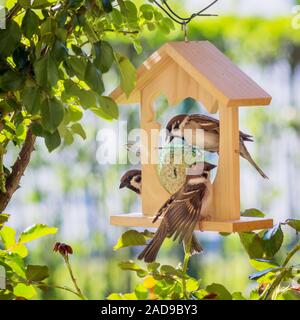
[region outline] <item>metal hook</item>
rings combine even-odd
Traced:
[[[183,22],[182,25],[182,29],[184,33],[184,41],[186,42],[190,41],[188,39],[188,26],[186,22]]]

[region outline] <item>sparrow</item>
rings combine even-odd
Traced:
[[[190,243],[194,239],[193,232],[198,222],[209,218],[207,210],[212,200],[212,185],[210,181],[210,171],[216,167],[215,165],[206,162],[195,164],[188,168],[185,182],[181,188],[168,199],[160,209],[154,219],[153,224],[160,217],[162,216],[162,221],[153,238],[137,258],[148,263],[155,261],[158,252],[165,238],[173,238],[174,242],[177,238],[181,242]]]
[[[139,195],[141,195],[142,185],[141,180],[142,182],[141,170],[128,170],[121,178],[120,184],[119,188],[121,189],[126,187],[127,188],[133,191]]]
[[[141,170],[128,170],[121,178],[121,180],[119,188],[121,189],[125,187],[135,192],[136,194],[141,195],[142,187]],[[194,233],[192,237],[191,248],[191,254],[199,253],[203,251],[203,249],[199,243]],[[160,210],[160,215],[155,217],[153,223],[157,220],[159,216],[163,216],[164,214],[166,208],[167,210],[167,206],[168,200]]]
[[[195,145],[203,149],[203,145],[196,145],[202,143],[203,139],[197,139],[196,129],[200,129],[204,130],[204,150],[212,153],[219,152],[219,136],[220,132],[219,125],[220,125],[219,120],[206,115],[200,114],[194,114],[190,115],[186,114],[181,114],[172,118],[168,123],[166,127],[167,131],[166,139],[169,144],[175,137],[181,138],[191,145]],[[253,166],[259,173],[263,178],[268,179],[267,175],[263,172],[261,168],[256,164],[246,147],[244,142],[253,142],[253,137],[250,135],[240,131],[240,151],[239,149],[240,156],[249,161]],[[188,129],[192,129],[192,134],[185,134],[184,130]]]

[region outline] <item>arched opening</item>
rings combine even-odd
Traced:
[[[180,138],[174,138],[169,144],[166,130],[162,130],[160,136],[158,148],[159,148],[158,155],[157,173],[161,184],[164,188],[167,191],[171,194],[175,193],[184,183],[186,174],[186,169],[194,163],[206,161],[214,164],[218,164],[218,154],[207,152],[202,149],[190,145]],[[190,97],[184,99],[175,105],[169,105],[168,98],[162,94],[157,97],[154,101],[153,108],[155,116],[155,121],[160,125],[161,129],[166,129],[168,122],[175,116],[182,114],[186,114],[190,115],[195,114],[201,114],[210,115],[205,108],[196,100]],[[212,171],[211,180],[213,182],[215,178],[217,169]]]

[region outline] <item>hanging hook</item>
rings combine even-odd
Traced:
[[[188,39],[188,26],[186,22],[184,22],[186,21],[182,22],[182,29],[184,33],[184,41],[186,42],[190,41]]]

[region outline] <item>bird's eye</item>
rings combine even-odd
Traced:
[[[135,181],[138,183],[142,182],[141,181],[141,176],[136,176]]]

